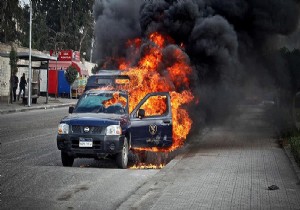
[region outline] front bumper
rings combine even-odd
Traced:
[[[124,136],[117,136],[96,135],[98,136],[93,135],[83,136],[62,134],[64,135],[57,135],[57,148],[66,152],[70,155],[74,157],[87,157],[85,158],[94,157],[98,157],[103,155],[112,154],[116,154],[122,151],[122,149],[124,142]],[[87,138],[91,138],[93,142],[93,143],[92,147],[79,147],[79,139],[80,137]]]

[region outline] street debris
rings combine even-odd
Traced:
[[[279,188],[279,187],[275,185],[272,185],[268,187],[268,190],[278,190]]]

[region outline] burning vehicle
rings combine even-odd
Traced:
[[[192,102],[194,97],[189,87],[189,76],[191,72],[188,59],[183,51],[173,45],[167,46],[170,38],[164,36],[158,33],[153,33],[149,38],[154,45],[149,45],[143,56],[135,66],[125,62],[120,62],[117,71],[102,71],[94,76],[88,83],[86,89],[95,88],[86,91],[84,95],[80,98],[75,108],[68,111],[72,114],[61,121],[57,137],[57,145],[61,152],[61,158],[64,166],[73,166],[74,158],[87,157],[101,157],[112,156],[116,158],[117,165],[121,168],[126,168],[128,163],[128,153],[129,149],[137,153],[150,152],[157,153],[168,153],[173,151],[182,146],[191,128],[192,122],[184,105]],[[95,95],[95,99],[102,94],[112,94],[106,98],[96,100],[94,109],[81,113],[80,105],[91,95]],[[108,108],[100,109],[100,106],[106,104],[106,100],[115,103],[121,100],[124,108],[122,113],[106,113]],[[160,65],[165,58],[166,54],[174,58],[173,61],[166,66]],[[130,42],[130,48],[135,49],[140,48],[138,39]],[[119,130],[114,135],[110,135],[111,128]],[[96,127],[97,134],[93,133]],[[91,106],[88,102],[85,106]],[[126,59],[121,59],[121,61],[126,61]],[[141,168],[139,164],[136,168]]]
[[[147,148],[166,149],[172,146],[172,114],[170,93],[166,92],[159,92],[147,94],[129,114],[129,97],[127,91],[111,90],[89,90],[82,95],[75,107],[70,107],[69,110],[70,115],[62,119],[58,127],[57,142],[58,149],[61,150],[61,158],[63,166],[72,166],[75,158],[100,158],[109,156],[114,157],[119,168],[127,168],[128,160],[128,153],[130,149]],[[155,104],[155,109],[149,108],[149,104]]]

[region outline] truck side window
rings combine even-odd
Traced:
[[[169,110],[168,109],[168,101],[166,96],[150,96],[140,108],[145,110],[145,117],[161,116],[164,115],[168,114]]]

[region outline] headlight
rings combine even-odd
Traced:
[[[111,125],[107,127],[106,130],[106,135],[121,135],[122,133],[121,127],[118,125]]]
[[[64,123],[60,123],[62,124],[59,124],[58,129],[58,134],[68,134],[69,132],[69,125]]]

